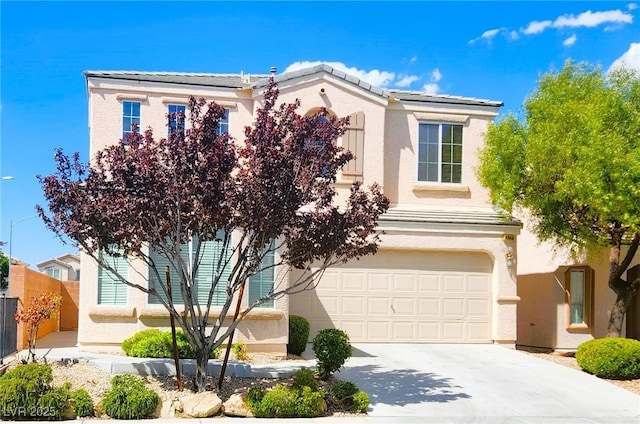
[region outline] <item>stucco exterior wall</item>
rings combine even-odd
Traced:
[[[518,294],[521,299],[518,312],[518,345],[550,348],[560,350],[574,350],[583,342],[593,338],[601,338],[606,336],[610,312],[615,300],[615,294],[608,286],[608,252],[605,250],[588,258],[574,258],[567,249],[559,249],[549,242],[540,243],[527,224],[518,239],[520,261],[518,263]],[[589,265],[594,271],[594,278],[592,324],[589,329],[568,329],[567,314],[567,305],[565,301],[565,272],[571,266]],[[640,264],[640,258],[637,254],[630,267]]]
[[[438,250],[450,252],[478,252],[490,258],[492,286],[492,340],[513,347],[516,339],[516,307],[518,300],[514,268],[507,265],[506,256],[510,250],[517,256],[515,237],[519,231],[518,226],[502,226],[497,223],[479,225],[478,217],[492,214],[486,192],[475,179],[476,154],[488,122],[496,116],[496,107],[453,105],[408,105],[350,84],[342,79],[320,73],[291,79],[280,85],[279,103],[301,99],[299,111],[300,115],[319,107],[326,107],[341,118],[356,112],[364,112],[364,143],[363,178],[365,187],[375,182],[381,184],[393,207],[438,213],[437,222],[397,221],[383,223],[382,248],[394,250]],[[255,91],[92,78],[88,81],[89,97],[90,155],[122,138],[122,101],[139,101],[141,105],[141,130],[152,127],[156,137],[166,137],[167,104],[186,104],[187,93],[213,100],[230,109],[230,134],[242,142],[245,126],[253,123],[255,110],[261,105],[263,88]],[[82,255],[78,340],[81,347],[87,350],[119,349],[120,342],[134,333],[146,328],[169,328],[168,314],[161,305],[149,305],[145,293],[129,286],[126,306],[97,305],[97,265],[87,254]],[[431,184],[417,183],[417,123],[426,116],[452,117],[456,122],[464,119],[462,184]],[[275,308],[253,310],[236,331],[236,339],[247,342],[250,350],[285,351],[288,338],[288,315],[290,298],[277,299]],[[131,262],[131,282],[146,287],[146,271],[141,263]],[[341,201],[348,193],[350,182],[339,181],[336,185]],[[449,223],[449,214],[466,217],[464,223]]]

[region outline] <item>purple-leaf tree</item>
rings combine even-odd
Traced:
[[[388,201],[377,184],[366,190],[355,182],[347,199],[339,203],[333,185],[338,171],[354,156],[334,143],[345,131],[347,119],[335,119],[324,111],[312,116],[301,116],[296,112],[299,102],[277,106],[278,90],[272,79],[264,94],[264,100],[252,127],[245,128],[245,142],[239,142],[217,129],[225,111],[218,104],[190,99],[187,116],[177,114],[177,130],[166,138],[156,139],[150,129],[141,134],[134,130],[124,141],[100,150],[88,165],[80,161],[78,154],[70,157],[56,151],[57,173],[39,178],[48,204],[38,210],[46,225],[60,237],[75,242],[105,270],[116,276],[120,283],[139,289],[163,305],[182,329],[196,353],[196,390],[205,391],[209,353],[225,341],[245,316],[255,307],[286,295],[314,288],[326,268],[376,252],[379,244],[376,221],[388,208]],[[232,315],[249,277],[271,269],[275,270],[273,288]],[[147,265],[148,273],[144,284],[121,276],[111,257],[125,258],[131,263]],[[170,264],[177,276],[172,296],[168,295],[163,264]]]

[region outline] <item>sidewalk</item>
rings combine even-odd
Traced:
[[[161,359],[139,358],[124,356],[83,352],[77,346],[77,331],[64,331],[51,333],[36,342],[36,358],[45,358],[48,362],[63,361],[86,363],[112,374],[163,375],[176,375],[174,359]],[[290,377],[302,367],[315,368],[315,360],[312,354],[303,361],[290,361],[274,364],[249,364],[239,361],[229,361],[225,375],[237,377],[266,378]],[[195,360],[189,359],[182,359],[182,374],[187,375],[195,375]],[[215,361],[211,360],[208,367],[208,375],[219,375],[222,360]],[[15,359],[28,358],[28,350],[24,349],[13,356],[5,359],[5,364]]]

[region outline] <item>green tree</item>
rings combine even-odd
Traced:
[[[602,254],[605,249],[609,252],[609,286],[616,294],[608,325],[608,337],[619,337],[627,308],[640,287],[640,279],[629,281],[622,278],[637,251],[640,240],[640,74],[627,68],[605,73],[598,67],[584,63],[576,64],[569,61],[560,71],[546,73],[539,78],[537,89],[525,100],[523,120],[511,114],[490,125],[485,136],[485,147],[481,150],[478,174],[483,185],[490,190],[492,200],[499,207],[511,212],[516,208],[526,210],[531,218],[534,232],[541,240],[553,242],[557,246],[569,247],[573,253]]]
[[[0,249],[0,290],[4,290],[7,289],[9,281],[9,259]]]

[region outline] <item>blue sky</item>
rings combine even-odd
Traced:
[[[35,205],[44,201],[35,175],[54,172],[53,150],[61,146],[68,154],[77,151],[88,161],[87,96],[83,70],[132,70],[225,73],[267,73],[272,65],[281,72],[324,61],[381,87],[490,99],[504,101],[503,113],[518,112],[525,97],[535,88],[539,74],[561,67],[567,59],[596,63],[606,70],[623,62],[640,69],[640,8],[634,2],[437,2],[433,1],[415,2],[191,2],[14,2],[0,1],[0,127],[0,175],[14,177],[0,182],[1,217],[0,240],[8,242],[12,228],[12,255],[33,265],[75,250],[60,243],[35,215]]]

